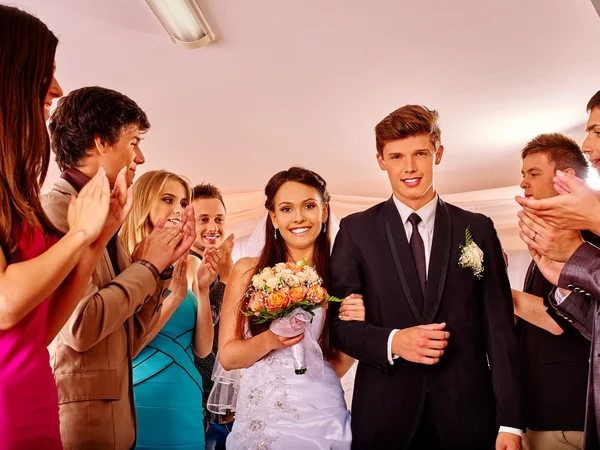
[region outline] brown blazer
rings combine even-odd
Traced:
[[[111,449],[126,450],[134,447],[136,438],[136,420],[132,381],[132,359],[148,342],[147,333],[158,320],[168,282],[156,280],[151,270],[140,264],[131,264],[129,255],[122,241],[118,239],[118,263],[121,273],[116,276],[107,250],[97,264],[84,296],[70,318],[49,347],[51,363],[58,391],[61,429],[61,435],[65,449]],[[68,231],[67,212],[71,194],[77,195],[75,188],[64,179],[58,179],[49,193],[42,196],[42,204],[46,213],[58,229],[64,232]]]

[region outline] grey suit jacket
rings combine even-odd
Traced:
[[[558,286],[572,291],[559,306],[555,299],[554,290],[550,295],[549,300],[553,307],[567,318],[591,343],[590,369],[588,383],[588,389],[585,426],[585,450],[600,449],[599,439],[600,433],[600,309],[597,301],[600,297],[600,249],[587,242],[580,246],[567,262],[560,276]]]

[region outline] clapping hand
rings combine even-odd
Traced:
[[[232,251],[234,246],[234,236],[235,235],[231,234],[222,242],[218,249],[219,260],[219,264],[218,273],[222,282],[227,285],[229,277],[233,267]]]
[[[205,251],[203,259],[198,268],[197,277],[198,289],[201,291],[207,291],[210,289],[210,285],[214,282],[218,274],[220,258],[217,250],[210,248]]]
[[[571,174],[557,171],[553,180],[555,189],[560,195],[540,200],[530,198],[516,197],[517,202],[522,206],[525,211],[540,218],[552,227],[571,230],[590,230],[594,232],[600,232],[600,197],[598,192],[590,188],[585,181]]]
[[[77,197],[72,196],[71,201],[68,207],[67,220],[70,232],[81,232],[89,244],[93,243],[101,234],[105,226],[109,210],[110,198],[110,187],[104,169],[100,168],[97,173],[83,188]]]
[[[551,259],[538,253],[535,249],[529,247],[529,251],[532,257],[538,268],[544,277],[553,285],[558,286],[558,282],[562,271],[565,265],[565,262],[558,262]]]
[[[196,234],[194,210],[192,205],[188,205],[185,209],[180,222],[176,228],[181,229],[181,239],[174,249],[170,263],[171,264],[180,259],[183,255],[187,255],[196,238]]]
[[[153,264],[160,273],[168,266],[178,259],[174,257],[176,249],[181,247],[180,244],[183,239],[183,222],[173,227],[165,227],[166,220],[161,218],[156,223],[152,232],[136,245],[132,255],[133,261],[142,260],[146,260]]]
[[[575,230],[564,230],[551,226],[542,219],[532,213],[525,211],[521,211],[517,214],[520,219],[519,224],[521,238],[530,250],[535,250],[537,253],[557,262],[566,262],[578,247],[584,242],[579,231]]]
[[[178,304],[179,304],[186,298],[188,289],[187,272],[187,260],[185,256],[183,256],[175,262],[174,267],[172,278],[170,284],[171,294]]]
[[[96,244],[102,247],[106,246],[112,237],[116,234],[131,210],[133,203],[133,188],[127,185],[126,175],[127,171],[127,167],[123,167],[117,176],[110,197],[108,216],[102,231],[96,242]]]

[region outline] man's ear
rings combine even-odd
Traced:
[[[378,152],[376,155],[377,161],[379,165],[380,169],[385,171],[386,169],[385,161],[384,160],[383,155]]]
[[[569,174],[573,176],[577,176],[575,170],[572,168],[567,168],[567,169],[562,172],[564,172]]]
[[[439,145],[438,149],[437,150],[434,155],[435,157],[435,164],[438,165],[441,163],[442,158],[444,150],[444,149],[443,145]]]
[[[107,143],[104,139],[97,135],[94,138],[95,149],[98,153],[103,154],[107,152],[109,148],[108,144]]]

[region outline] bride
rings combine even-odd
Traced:
[[[290,338],[279,336],[269,330],[269,325],[257,325],[250,322],[241,312],[245,293],[251,282],[251,277],[266,267],[271,267],[280,262],[295,262],[303,260],[315,268],[327,287],[330,244],[328,229],[329,217],[329,197],[324,180],[318,174],[302,168],[292,167],[273,176],[265,188],[266,204],[270,218],[266,224],[266,241],[259,258],[242,258],[234,266],[223,302],[219,340],[219,358],[224,370],[246,368],[239,391],[235,423],[227,441],[227,450],[274,449],[349,449],[351,444],[350,415],[345,403],[339,378],[349,369],[354,360],[329,346],[328,311],[321,308],[314,311],[315,315],[305,334]],[[314,362],[307,361],[309,371],[301,376],[295,373],[290,347],[301,342],[308,332],[315,337],[322,351],[322,356]],[[364,305],[360,295],[351,295],[342,302],[339,315],[341,320],[364,320]]]

